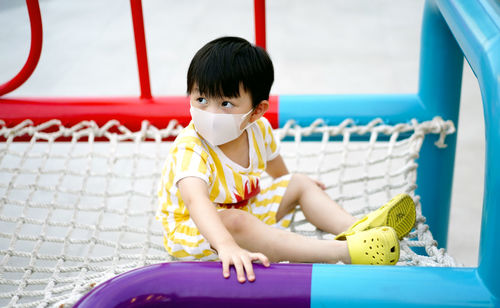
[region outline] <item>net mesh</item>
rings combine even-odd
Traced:
[[[0,122],[0,164],[0,305],[12,307],[37,307],[71,305],[98,283],[124,272],[145,265],[172,260],[163,249],[161,225],[154,218],[157,205],[156,193],[162,165],[171,144],[165,140],[176,136],[182,128],[175,120],[161,130],[146,122],[142,123],[141,130],[133,132],[116,121],[111,121],[100,127],[93,122],[83,122],[67,128],[56,119],[37,126],[27,120],[12,128]],[[325,183],[329,195],[346,209],[358,217],[380,206],[397,193],[406,192],[414,198],[417,206],[417,221],[415,229],[401,243],[401,257],[398,265],[458,266],[443,249],[438,249],[421,212],[419,197],[415,195],[417,168],[416,162],[423,140],[429,135],[438,135],[437,147],[444,147],[445,136],[454,132],[454,123],[436,118],[431,121],[386,125],[378,118],[363,127],[348,119],[336,126],[328,126],[319,119],[307,128],[290,122],[276,132],[283,139],[281,152],[291,172],[305,173]],[[334,237],[320,231],[306,221],[302,213],[297,211],[291,226],[291,231],[326,239]],[[413,247],[424,247],[426,252],[420,255],[412,251]],[[358,135],[368,136],[367,142],[356,141]],[[307,141],[314,134],[319,141]],[[27,141],[18,141],[20,137],[27,135]],[[68,142],[54,142],[65,137]]]

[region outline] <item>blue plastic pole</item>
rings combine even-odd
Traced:
[[[483,101],[485,124],[486,150],[485,171],[485,181],[480,244],[478,274],[495,297],[500,298],[500,269],[498,257],[500,256],[500,124],[500,5],[499,1],[489,0],[466,1],[450,0],[445,1],[439,0],[437,2],[449,26],[459,43],[479,82]]]
[[[463,55],[458,45],[436,5],[434,1],[426,1],[422,27],[420,72],[419,85],[419,96],[426,111],[427,119],[436,116],[440,116],[446,120],[452,120],[458,127],[458,119],[463,63]],[[430,136],[424,141],[418,161],[419,167],[416,193],[421,196],[423,214],[426,218],[434,237],[440,247],[446,247],[447,241],[453,175],[456,144],[456,133],[446,138],[447,149],[438,149],[434,143],[437,139]]]

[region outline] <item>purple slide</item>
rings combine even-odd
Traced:
[[[130,271],[117,276],[96,287],[76,303],[75,308],[116,307],[200,307],[208,308],[213,307],[276,307],[280,306],[295,307],[310,307],[312,264],[272,264],[269,269],[259,264],[253,264],[256,278],[254,282],[246,282],[242,284],[237,281],[235,269],[231,267],[231,276],[227,279],[223,278],[221,264],[217,262],[172,262],[152,265]]]

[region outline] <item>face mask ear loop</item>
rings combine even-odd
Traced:
[[[250,111],[245,114],[243,114],[241,118],[242,119],[242,123],[245,119],[245,118],[249,116],[255,109],[252,108]],[[246,130],[249,127],[254,123],[249,121],[249,123],[244,127],[242,131]]]
[[[253,107],[250,111],[242,115],[242,116],[241,118],[243,122],[247,116],[248,117],[254,110]]]

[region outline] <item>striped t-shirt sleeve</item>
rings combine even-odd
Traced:
[[[171,163],[171,170],[174,174],[173,185],[177,185],[178,181],[187,177],[197,177],[209,184],[210,179],[210,175],[207,152],[202,150],[200,147],[194,144],[180,144],[178,147]]]
[[[279,139],[275,134],[274,130],[273,130],[271,125],[267,119],[263,117],[261,118],[263,122],[265,130],[263,135],[264,137],[265,144],[267,157],[267,161],[271,161],[279,155],[280,145]]]

